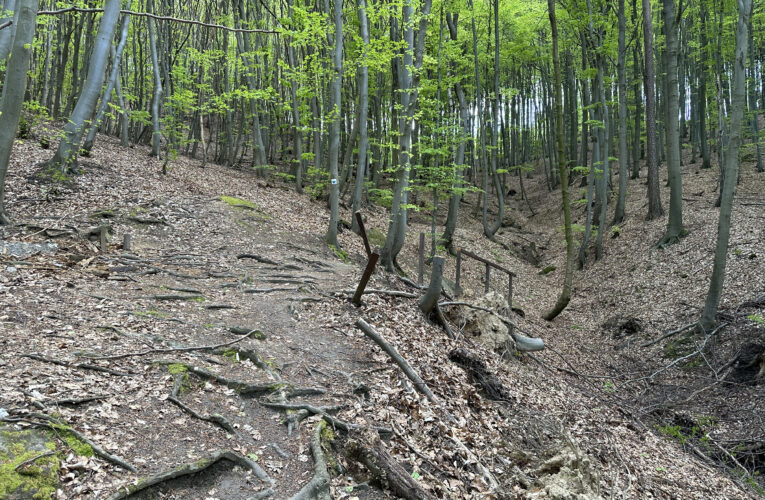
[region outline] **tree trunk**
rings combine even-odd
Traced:
[[[654,69],[652,13],[650,0],[642,0],[643,22],[645,73],[644,83],[645,93],[646,153],[646,161],[648,169],[648,220],[652,220],[664,215],[660,197],[659,176],[657,156],[656,131],[655,86],[656,77]]]
[[[724,282],[730,229],[730,222],[736,178],[739,160],[739,150],[741,142],[741,131],[746,100],[746,58],[748,38],[748,20],[752,5],[752,0],[738,0],[738,9],[739,13],[735,37],[736,41],[732,98],[731,121],[729,135],[729,148],[727,152],[724,173],[724,179],[718,224],[718,235],[710,286],[699,323],[700,327],[706,332],[710,331],[716,325],[716,316]]]
[[[617,224],[623,222],[626,199],[628,168],[628,161],[629,153],[627,149],[627,101],[626,60],[626,51],[625,38],[626,26],[624,0],[618,0],[618,59],[617,63],[618,83],[619,113],[619,125],[618,129],[619,143],[619,189],[613,224]]]
[[[678,34],[678,26],[674,0],[664,0],[663,5],[664,23],[666,34],[665,65],[666,70],[664,99],[666,112],[665,123],[668,174],[670,187],[670,203],[668,225],[665,233],[656,246],[662,246],[676,242],[685,234],[682,218],[682,184],[679,127],[679,111],[678,78],[677,72],[679,47]]]
[[[555,0],[548,0],[548,12],[551,28],[554,83],[554,89],[556,137],[556,143],[558,155],[558,167],[560,175],[563,211],[564,215],[564,231],[566,243],[566,268],[562,291],[554,307],[544,315],[544,319],[550,321],[563,311],[570,301],[573,278],[573,272],[574,244],[571,223],[568,189],[568,174],[564,154],[561,77],[558,43],[558,32],[555,11]]]
[[[49,167],[58,168],[64,171],[73,167],[76,163],[82,137],[87,120],[91,118],[103,84],[107,61],[115,27],[120,13],[120,0],[105,0],[103,13],[89,63],[88,75],[76,105],[68,122],[56,153],[47,163]]]
[[[339,244],[337,238],[339,215],[339,198],[338,165],[341,113],[342,62],[343,36],[342,0],[334,0],[333,16],[334,20],[334,38],[335,46],[332,60],[334,69],[331,91],[331,103],[333,107],[331,114],[329,141],[330,207],[330,217],[328,230],[325,237],[328,244],[339,251]]]
[[[2,95],[0,99],[0,225],[10,224],[10,220],[5,211],[5,182],[11,151],[15,139],[27,82],[27,73],[32,52],[32,42],[35,30],[38,5],[38,0],[18,0],[16,7],[17,12],[15,33],[11,45],[11,55],[6,71]]]
[[[368,129],[367,125],[368,109],[368,78],[367,53],[370,43],[367,16],[366,13],[366,0],[359,0],[358,9],[359,29],[364,47],[363,49],[362,62],[359,69],[359,153],[352,204],[352,211],[355,213],[360,210],[361,206],[365,176],[365,168],[367,160],[368,138]],[[356,217],[352,217],[352,230],[358,234],[360,230]]]
[[[124,14],[121,30],[120,40],[116,52],[112,47],[112,69],[109,77],[108,84],[104,93],[98,110],[96,116],[91,125],[83,146],[83,156],[88,156],[94,144],[97,132],[104,114],[110,102],[112,93],[116,84],[120,77],[119,72],[122,54],[127,41],[130,18],[130,14]]]

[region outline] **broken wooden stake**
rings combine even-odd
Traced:
[[[132,235],[128,233],[127,233],[123,235],[123,242],[122,246],[124,251],[132,251]]]
[[[376,247],[375,251],[370,254],[368,262],[361,279],[358,285],[352,300],[353,304],[358,307],[361,305],[361,298],[377,263],[380,255],[379,251]]]

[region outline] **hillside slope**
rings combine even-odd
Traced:
[[[616,238],[607,240],[606,258],[577,275],[576,295],[568,309],[552,324],[539,319],[558,292],[560,270],[543,276],[524,253],[533,241],[543,265],[562,267],[557,200],[538,179],[526,183],[536,215],[528,217],[527,203],[514,199],[500,241],[514,252],[485,240],[466,208],[456,235],[460,246],[499,260],[517,273],[514,304],[526,313],[514,319],[523,332],[542,337],[551,348],[538,356],[508,355],[505,360],[467,337],[450,340],[442,329],[423,318],[413,298],[368,295],[360,309],[352,306],[343,290],[355,287],[365,261],[361,239],[345,230],[339,238],[349,258],[343,260],[321,242],[329,218],[324,205],[252,174],[179,158],[165,177],[144,148],[121,149],[111,138],[102,137],[79,175],[57,185],[28,179],[37,171],[36,163],[51,154],[27,142],[15,148],[9,180],[8,208],[17,225],[0,229],[0,241],[57,243],[53,255],[3,256],[0,289],[0,370],[5,386],[0,404],[19,425],[55,423],[63,435],[68,426],[136,469],[133,473],[63,437],[56,445],[61,452],[59,498],[103,498],[140,478],[199,461],[222,449],[250,459],[235,466],[225,459],[203,472],[164,482],[139,494],[146,498],[259,498],[256,492],[289,499],[314,477],[311,438],[319,421],[306,404],[347,423],[386,429],[383,446],[423,490],[442,498],[486,498],[491,485],[509,498],[753,498],[719,466],[656,430],[641,397],[659,394],[653,384],[628,382],[670,362],[602,327],[611,317],[638,318],[643,342],[692,320],[702,302],[714,240],[713,172],[699,172],[698,187],[687,186],[687,193],[703,191],[686,211],[689,236],[664,252],[648,251],[664,224],[641,220],[642,186],[632,180],[627,219]],[[764,294],[762,207],[742,205],[741,200],[762,196],[764,180],[745,171],[735,212],[725,306],[730,309]],[[334,498],[378,498],[389,494],[367,484],[369,473],[350,459],[348,435],[335,422],[335,431],[322,433]],[[434,393],[436,404],[419,394],[391,359],[354,326],[362,317],[405,357]],[[730,415],[725,423],[747,415],[754,438],[764,410],[760,385],[718,386],[710,388],[750,402],[744,413]],[[455,348],[481,359],[502,386],[490,398],[454,359]],[[416,216],[401,263],[411,273],[415,267],[417,233],[428,230],[425,216]],[[105,254],[82,236],[104,222],[114,234]],[[463,267],[466,295],[482,289],[483,268],[475,263]],[[369,287],[418,292],[378,270]],[[368,228],[384,232],[386,215],[381,208],[368,209]],[[132,252],[119,246],[125,233],[132,234]],[[281,421],[303,419],[294,431]],[[448,259],[446,275],[453,278],[453,259]]]

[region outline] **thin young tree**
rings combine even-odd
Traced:
[[[7,66],[0,105],[0,225],[10,224],[10,220],[5,211],[5,183],[11,151],[14,142],[19,121],[27,83],[27,73],[32,53],[32,42],[34,35],[39,0],[18,0],[16,7],[18,14],[16,21],[16,28],[11,46],[11,55]]]
[[[646,137],[646,162],[648,169],[648,187],[647,191],[648,201],[648,212],[647,219],[652,220],[662,216],[663,212],[660,195],[656,137],[656,123],[655,78],[654,62],[652,12],[650,0],[642,0],[643,20],[644,55],[644,82]]]
[[[733,75],[732,102],[728,149],[725,156],[724,177],[718,223],[718,234],[711,280],[703,311],[699,323],[701,330],[708,332],[714,328],[725,276],[730,230],[730,224],[733,200],[739,162],[739,151],[741,143],[741,132],[746,102],[746,68],[749,18],[753,0],[738,0],[738,19],[735,35],[736,42]]]
[[[365,177],[365,166],[367,161],[368,135],[367,119],[368,113],[368,64],[367,60],[370,41],[366,9],[366,0],[358,0],[358,11],[359,29],[363,45],[362,59],[359,70],[359,155],[356,174],[355,185],[352,202],[353,213],[360,211]],[[356,217],[352,217],[352,231],[359,233],[360,229]]]
[[[679,128],[678,63],[679,44],[678,33],[678,22],[680,18],[676,9],[674,0],[663,0],[663,11],[666,45],[665,52],[665,65],[666,75],[663,79],[665,86],[665,131],[667,154],[667,164],[670,189],[669,215],[666,231],[656,246],[661,247],[678,241],[685,233],[682,214],[682,189],[681,160]]]
[[[544,319],[551,321],[564,310],[570,301],[572,288],[574,267],[574,244],[571,223],[568,188],[568,175],[565,157],[563,126],[561,75],[560,62],[558,44],[559,39],[555,9],[555,0],[548,0],[548,14],[551,27],[553,71],[555,121],[555,137],[557,152],[558,168],[560,179],[563,211],[564,217],[564,230],[566,245],[566,266],[563,287],[560,295],[554,307],[544,315]]]

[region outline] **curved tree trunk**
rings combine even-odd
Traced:
[[[716,316],[724,282],[729,238],[731,213],[739,160],[739,150],[741,142],[741,131],[746,100],[746,58],[748,38],[748,19],[752,4],[752,0],[738,0],[739,12],[738,21],[736,29],[736,42],[732,96],[732,112],[729,136],[729,148],[726,155],[723,184],[718,225],[718,236],[710,285],[705,304],[699,323],[701,328],[707,332],[712,330],[716,322]]]
[[[119,72],[122,54],[127,41],[130,18],[130,14],[125,14],[123,20],[121,31],[120,40],[116,52],[112,47],[112,69],[109,78],[108,83],[95,118],[90,126],[88,133],[83,146],[83,156],[88,156],[94,144],[97,131],[100,126],[104,114],[110,102],[112,93],[120,77]]]
[[[101,91],[113,34],[120,14],[120,0],[105,0],[103,13],[89,63],[88,75],[77,102],[64,130],[64,134],[55,155],[46,163],[50,167],[66,170],[72,168],[76,163],[79,150],[86,123],[92,116]]]
[[[555,134],[558,157],[558,166],[560,178],[564,221],[564,229],[566,244],[566,267],[564,281],[561,293],[554,307],[544,315],[544,319],[550,321],[563,311],[570,301],[573,278],[574,250],[574,244],[571,223],[568,189],[568,175],[564,153],[561,76],[558,43],[558,32],[555,11],[555,0],[548,0],[548,13],[551,27],[554,82],[555,118],[556,129]]]

